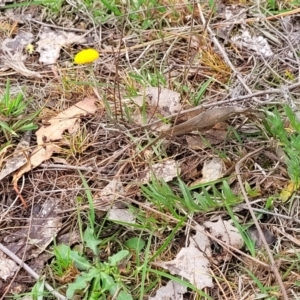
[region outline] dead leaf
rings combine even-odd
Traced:
[[[221,130],[212,129],[202,133],[201,136],[197,135],[189,135],[185,136],[186,141],[189,148],[193,150],[202,150],[214,145],[217,145],[221,143],[226,139],[227,133],[226,131],[222,130]]]
[[[34,149],[29,162],[17,172],[14,175],[13,182],[17,182],[20,177],[25,173],[38,166],[43,162],[51,157],[54,152],[59,151],[59,149],[55,142],[61,140],[63,135],[64,131],[68,130],[72,131],[76,123],[80,121],[80,117],[86,115],[90,113],[94,113],[97,109],[95,104],[96,98],[85,98],[85,99],[72,106],[49,120],[50,126],[47,127],[43,126],[36,132],[38,146]]]
[[[134,224],[136,223],[136,217],[127,209],[121,209],[114,207],[113,208],[109,210],[107,215],[107,219],[113,221],[119,221]]]
[[[213,282],[209,270],[209,266],[210,264],[208,258],[211,256],[210,251],[210,241],[204,233],[204,227],[198,226],[199,231],[193,236],[189,238],[190,243],[188,247],[185,247],[181,249],[174,260],[166,262],[157,262],[153,263],[154,265],[165,268],[171,272],[171,274],[175,274],[181,276],[186,279],[192,284],[196,286],[198,289],[202,289],[205,287],[213,287]]]
[[[149,300],[182,300],[183,298],[183,294],[187,292],[187,287],[175,281],[171,280],[166,284],[168,285],[164,286],[163,286],[159,288],[156,292],[156,295],[153,297],[149,297]]]
[[[23,54],[23,49],[34,40],[33,34],[29,32],[20,32],[14,39],[8,38],[3,41],[1,45],[2,50],[4,55],[1,55],[1,59],[4,65],[27,77],[33,77],[42,78],[41,74],[37,72],[29,70],[24,64],[24,63],[28,55]]]
[[[242,248],[244,244],[243,240],[238,230],[238,229],[231,225],[232,224],[228,221],[220,219],[216,222],[204,222],[204,227],[206,227],[211,234],[212,235],[223,242],[234,247],[238,249]],[[228,261],[232,258],[232,254],[224,249],[223,248],[223,252],[219,255],[215,255],[214,258],[217,261]]]
[[[147,167],[146,173],[143,178],[141,178],[142,183],[145,184],[149,182],[153,176],[157,178],[163,179],[166,183],[172,180],[180,173],[180,171],[175,160],[169,159],[171,160],[166,160],[162,162],[155,164],[148,168]]]
[[[5,6],[6,3],[11,3],[15,1],[13,0],[0,0],[0,6]]]
[[[202,171],[202,177],[199,183],[204,183],[213,181],[223,177],[225,166],[224,161],[219,158],[212,158],[214,159],[206,160],[204,163]]]
[[[255,245],[258,249],[263,248],[264,248],[264,244],[256,227],[255,226],[251,226],[248,230],[248,232],[251,238],[255,243]],[[261,229],[266,240],[269,245],[274,243],[276,239],[276,237],[266,228],[262,227]]]
[[[181,97],[179,93],[173,91],[166,88],[150,87],[146,87],[144,93],[144,95],[133,98],[133,100],[137,105],[141,106],[145,103],[153,107],[158,109],[163,116],[167,116],[178,113],[183,109],[180,102]]]
[[[76,43],[79,44],[83,43],[87,40],[83,37],[75,34],[71,32],[61,31],[54,31],[47,27],[46,26],[39,35],[39,40],[37,43],[38,47],[37,47],[36,51],[40,53],[39,62],[46,64],[52,64],[56,63],[56,62],[59,57],[61,49],[64,46]]]
[[[29,131],[25,133],[23,137],[20,141],[11,157],[8,158],[6,162],[5,167],[1,170],[0,175],[0,181],[4,178],[10,174],[11,174],[27,163],[28,156],[29,152],[30,142],[32,133],[33,132]]]
[[[14,273],[18,270],[18,266],[14,261],[9,258],[1,251],[0,252],[0,278],[2,278],[5,282],[8,278],[13,277]]]
[[[48,198],[44,203],[41,208],[39,212],[27,220],[28,226],[26,226],[22,229],[16,231],[5,237],[4,240],[7,245],[6,247],[12,252],[18,256],[23,257],[25,249],[26,250],[24,258],[26,260],[36,257],[46,249],[48,245],[52,242],[58,232],[61,228],[62,224],[62,218],[58,214],[59,200],[52,198]],[[28,245],[26,244],[28,239]]]
[[[36,258],[29,261],[27,263],[37,274],[41,274],[44,270],[45,266],[54,255],[53,246],[49,246],[47,250],[49,250],[50,251],[45,251],[39,254]],[[81,241],[80,234],[78,229],[74,228],[74,229],[64,234],[58,234],[56,238],[56,245],[63,244],[69,245],[70,246],[75,244],[79,244]]]
[[[279,199],[284,203],[290,199],[294,192],[298,190],[299,186],[294,182],[293,181],[289,181],[287,185],[281,190]]]
[[[179,113],[182,109],[182,106],[180,102],[181,97],[179,93],[173,91],[166,88],[146,87],[143,96],[138,96],[131,99],[139,106],[142,107],[145,105],[147,109],[146,113],[146,117],[144,112],[137,111],[133,116],[135,122],[141,125],[148,124],[151,119],[151,122],[161,120],[162,117],[166,117],[170,115]],[[160,123],[150,128],[153,130],[159,131],[166,130],[170,127],[170,124]]]
[[[117,176],[111,180],[110,181],[102,190],[98,192],[93,195],[94,201],[96,208],[101,210],[102,211],[106,211],[113,206],[113,205],[118,207],[116,208],[124,208],[124,205],[120,204],[117,204],[116,201],[120,198],[119,195],[123,195],[124,193],[124,188],[119,176]]]
[[[2,51],[9,52],[12,54],[16,54],[15,53],[23,50],[27,45],[32,43],[34,39],[34,37],[32,33],[30,32],[24,32],[20,31],[13,39],[11,38],[4,39],[1,46],[2,47]]]
[[[241,48],[244,48],[249,49],[253,51],[258,55],[260,55],[264,57],[264,58],[268,58],[274,55],[274,54],[267,40],[262,36],[257,36],[251,35],[249,31],[247,30],[243,30],[242,33],[236,35],[231,38],[231,41],[236,45]]]
[[[236,5],[232,5],[228,6],[222,5],[223,8],[219,7],[218,9],[221,13],[217,15],[219,15],[223,14],[224,18],[227,22],[224,22],[230,25],[219,26],[217,29],[217,35],[225,40],[225,43],[227,43],[230,37],[232,29],[234,28],[235,24],[235,23],[239,23],[246,19],[247,11],[244,7]]]
[[[213,127],[217,124],[225,121],[233,117],[238,115],[250,113],[254,113],[256,110],[244,108],[232,106],[226,107],[220,107],[211,109],[203,112],[189,120],[178,125],[177,124],[161,134],[165,136],[174,135],[178,136],[186,134],[196,130],[203,131],[207,131]]]

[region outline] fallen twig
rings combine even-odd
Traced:
[[[37,280],[38,280],[40,276],[31,268],[18,257],[7,248],[3,245],[0,242],[0,250],[3,252],[13,260],[17,263],[27,272],[34,278]],[[67,300],[67,298],[56,291],[54,290],[52,286],[51,286],[46,282],[45,281],[45,286],[48,291],[59,300]]]
[[[283,298],[287,300],[289,299],[285,288],[281,277],[277,267],[273,256],[268,243],[264,235],[256,217],[251,205],[244,187],[240,173],[240,168],[242,163],[247,159],[256,153],[257,153],[264,149],[264,147],[262,147],[258,149],[249,153],[244,157],[236,164],[235,169],[237,176],[238,181],[244,198],[247,205],[250,213],[258,232],[261,239],[265,247],[265,249],[267,253],[270,260],[270,266],[276,278],[281,290]]]

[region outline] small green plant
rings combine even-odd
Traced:
[[[199,89],[192,98],[193,104],[194,106],[198,106],[210,84],[214,79],[213,77],[210,78],[204,82]]]
[[[28,104],[24,101],[22,92],[18,93],[17,97],[15,98],[11,98],[10,95],[10,82],[8,78],[6,85],[6,87],[5,92],[1,101],[0,102],[0,110],[2,115],[8,117],[16,117],[22,114],[26,108]]]
[[[117,253],[109,257],[107,262],[102,262],[94,265],[85,258],[81,256],[75,251],[71,251],[70,253],[73,253],[75,257],[80,258],[80,262],[75,260],[75,264],[81,272],[76,278],[75,282],[68,284],[66,295],[68,299],[72,299],[77,291],[88,290],[87,296],[83,299],[99,299],[109,293],[112,297],[116,297],[116,299],[133,299],[129,293],[122,282],[122,281],[118,267],[118,263],[120,263],[124,258],[128,256],[129,252],[126,250],[122,250]]]
[[[73,261],[74,257],[73,253],[69,247],[65,245],[58,245],[60,246],[55,245],[54,248],[55,259],[52,263],[51,266],[56,276],[61,277],[65,275],[73,266]]]
[[[285,161],[287,165],[288,174],[293,183],[298,187],[300,183],[300,170],[299,166],[300,162],[300,123],[292,109],[286,105],[284,107],[284,111],[288,119],[290,124],[290,128],[286,129],[283,119],[278,110],[276,109],[272,112],[267,112],[267,117],[264,123],[266,129],[269,135],[279,139],[279,144],[282,148],[286,154]]]
[[[23,132],[36,129],[38,127],[31,121],[38,115],[39,111],[27,117],[21,117],[27,108],[28,104],[23,98],[23,94],[21,91],[15,98],[11,98],[10,93],[10,82],[11,81],[7,80],[5,92],[2,99],[0,101],[0,132],[3,132],[7,140],[9,140],[11,136],[18,136],[17,132]]]
[[[128,74],[129,78],[132,78],[130,79],[134,80],[140,84],[145,86],[164,87],[167,85],[167,81],[164,75],[160,72],[156,70],[152,71],[148,70],[144,68],[145,69],[140,70],[137,72],[133,73],[133,72]]]
[[[122,249],[115,254],[108,257],[107,261],[100,261],[99,256],[100,255],[99,246],[101,242],[96,233],[97,229],[95,222],[95,211],[92,196],[88,185],[82,174],[80,174],[85,190],[86,196],[89,203],[88,225],[84,232],[80,229],[85,248],[89,248],[94,255],[94,259],[91,261],[82,254],[66,245],[62,244],[55,247],[55,259],[52,264],[52,268],[57,278],[62,279],[66,282],[70,282],[69,278],[76,276],[76,280],[68,284],[66,292],[67,299],[72,299],[77,292],[85,291],[85,295],[83,299],[106,299],[107,293],[115,299],[122,300],[131,300],[132,297],[122,279],[118,266],[129,254],[128,250]],[[80,221],[79,225],[81,228],[82,224]]]
[[[255,241],[252,239],[248,233],[248,228],[247,226],[243,226],[239,223],[234,214],[230,206],[225,203],[226,208],[229,215],[234,225],[238,230],[243,240],[246,247],[252,256],[255,257],[256,255],[255,245]]]
[[[187,187],[181,179],[178,179],[178,183],[180,191],[178,195],[174,193],[172,188],[162,180],[152,179],[152,183],[150,183],[146,186],[142,186],[141,188],[145,197],[150,201],[154,203],[157,209],[161,211],[169,211],[176,218],[180,218],[180,209],[190,212],[204,212],[211,211],[224,206],[225,201],[229,205],[235,205],[241,201],[241,197],[233,194],[227,182],[224,179],[219,188],[216,187],[216,183],[221,181],[212,182],[195,186],[191,188]],[[196,192],[191,191],[195,189],[201,190]]]

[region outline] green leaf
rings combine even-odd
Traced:
[[[117,300],[131,300],[133,299],[131,295],[127,292],[123,290],[122,289],[118,295]]]
[[[70,249],[70,247],[64,244],[63,244],[56,246],[56,251],[58,251],[60,255],[61,259],[66,259],[71,258],[73,261],[76,267],[81,270],[88,270],[91,266],[91,265],[88,260],[81,256],[80,256],[78,252]]]
[[[14,131],[12,129],[6,122],[2,121],[0,121],[0,128],[2,128],[2,130],[6,130],[7,131],[11,134],[15,136],[18,136],[18,134]]]
[[[199,105],[199,103],[203,96],[210,84],[214,79],[212,76],[211,78],[210,78],[205,82],[201,85],[201,87],[197,93],[197,94],[194,99],[194,101],[193,101],[195,106]]]
[[[126,257],[129,253],[129,251],[127,250],[122,250],[120,251],[112,256],[111,255],[108,259],[110,267],[111,266],[116,266],[116,264]]]
[[[89,227],[87,227],[84,233],[84,241],[86,244],[86,246],[90,248],[96,256],[99,253],[98,246],[101,242],[101,240],[97,239],[93,229]]]
[[[104,290],[108,290],[112,296],[117,292],[118,288],[118,284],[114,281],[113,277],[103,272],[100,272],[100,276],[102,281],[102,289]]]
[[[85,289],[96,276],[99,276],[99,270],[95,268],[93,268],[88,271],[90,272],[83,272],[79,277],[78,275],[74,283],[69,284],[66,293],[66,295],[68,299],[72,299],[77,290],[78,291]]]
[[[90,227],[93,228],[94,228],[95,220],[95,211],[93,199],[92,194],[87,182],[82,173],[78,170],[80,176],[83,183],[84,189],[85,187],[85,191],[89,204],[90,211],[89,214],[89,219]]]
[[[125,244],[128,248],[133,250],[137,253],[138,253],[143,249],[145,245],[145,241],[140,238],[134,237],[129,239],[125,242]]]
[[[290,123],[294,130],[295,129],[299,134],[300,132],[300,123],[297,118],[295,114],[291,108],[287,105],[285,105],[284,108],[286,114],[290,122]]]

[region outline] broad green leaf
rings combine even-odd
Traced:
[[[99,245],[101,241],[98,239],[97,239],[93,229],[89,227],[87,227],[84,233],[84,240],[86,244],[86,246],[90,248],[93,252],[96,256],[97,255],[99,251],[98,250],[98,245]]]
[[[129,251],[127,250],[122,250],[120,251],[112,256],[111,255],[108,259],[110,267],[111,266],[116,266],[116,264],[126,257],[129,253]]]
[[[123,290],[118,294],[117,300],[131,300],[133,299],[131,295],[127,292]]]
[[[75,282],[70,284],[69,285],[66,292],[66,295],[68,299],[72,299],[76,291],[79,291],[85,289],[96,276],[99,276],[99,270],[95,268],[93,268],[88,271],[89,272],[84,272],[79,276],[77,276]]]
[[[104,272],[100,272],[100,276],[102,283],[102,288],[103,290],[107,290],[109,291],[111,295],[114,295],[117,291],[118,289],[118,285],[111,276]]]
[[[56,246],[56,249],[59,253],[61,257],[62,258],[66,258],[66,260],[69,256],[73,261],[76,267],[81,270],[88,270],[91,266],[91,265],[87,259],[86,259],[82,256],[80,256],[78,252],[70,249],[70,247],[64,244],[63,244]]]
[[[140,238],[136,237],[135,237],[128,239],[125,243],[125,245],[129,248],[133,250],[137,253],[138,253],[143,249],[145,245],[145,241]]]

